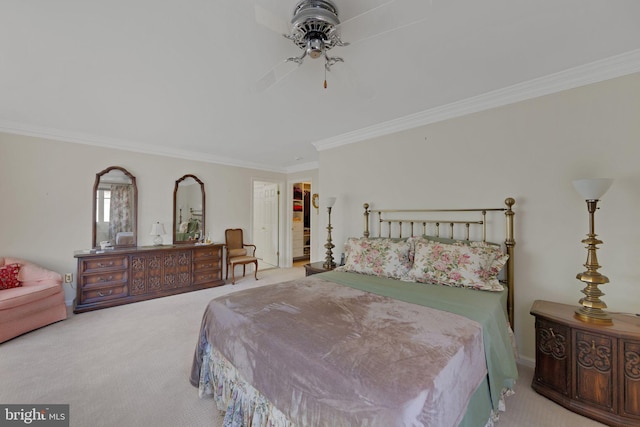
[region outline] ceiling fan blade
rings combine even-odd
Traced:
[[[371,101],[376,97],[377,93],[376,89],[374,87],[350,62],[345,62],[344,64],[340,64],[338,69],[336,69],[334,75],[343,81],[348,90],[359,99],[365,101]],[[329,84],[330,86],[332,77],[328,75]]]
[[[254,85],[254,91],[259,93],[265,91],[283,79],[288,75],[294,71],[299,66],[291,61],[283,60],[259,79]]]
[[[270,10],[255,2],[254,7],[254,13],[256,22],[273,31],[279,34],[288,34],[290,30],[289,22]]]
[[[379,5],[340,23],[338,27],[343,41],[353,44],[413,25],[427,20],[429,18],[428,11],[432,5],[432,2],[423,1],[401,0],[391,0]]]

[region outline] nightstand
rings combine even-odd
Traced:
[[[535,316],[536,342],[536,364],[532,387],[538,393],[575,412],[613,426],[640,426],[640,317],[629,315],[611,313],[614,325],[606,326],[583,322],[574,317],[575,306],[537,300],[532,306],[531,314]]]
[[[324,262],[316,262],[314,263],[306,264],[304,265],[305,269],[305,276],[309,276],[311,275],[329,271],[332,271],[332,269],[327,269],[323,266]]]

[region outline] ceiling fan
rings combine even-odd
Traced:
[[[389,7],[395,0],[373,0],[350,1],[345,7],[350,7],[351,16],[344,21],[340,21],[338,8],[333,0],[301,0],[296,3],[290,21],[286,22],[277,14],[257,2],[255,6],[255,16],[258,23],[282,35],[293,42],[303,52],[298,56],[288,57],[264,75],[256,84],[256,91],[265,91],[296,69],[291,64],[301,65],[307,57],[312,59],[323,58],[325,71],[324,89],[327,88],[326,74],[335,64],[344,62],[344,58],[337,56],[330,56],[328,52],[335,47],[344,47],[425,20],[425,16],[418,13],[426,1],[420,0],[413,2],[409,0],[398,0],[402,7],[396,9]],[[351,43],[342,40],[342,30],[348,31]],[[410,7],[405,3],[417,3]]]
[[[301,0],[296,5],[291,22],[291,32],[283,35],[304,51],[300,57],[289,57],[286,61],[301,64],[307,55],[314,59],[324,56],[325,62],[325,71],[330,71],[331,66],[339,62],[344,62],[342,57],[330,57],[327,52],[335,46],[346,46],[350,44],[341,40],[337,27],[340,23],[338,16],[338,8],[329,0]],[[327,87],[326,78],[323,87]]]

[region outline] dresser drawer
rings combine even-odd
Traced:
[[[206,271],[194,272],[193,277],[193,284],[196,285],[214,281],[219,280],[220,274],[220,270],[208,270]]]
[[[212,246],[210,247],[204,247],[193,250],[194,261],[197,261],[201,259],[212,258],[219,258],[219,246]]]
[[[88,304],[96,302],[102,302],[114,299],[122,298],[128,296],[128,288],[125,282],[109,286],[92,287],[81,290],[81,304]]]
[[[79,286],[83,288],[88,287],[95,285],[100,285],[98,286],[106,285],[122,283],[126,283],[128,280],[128,270],[123,271],[121,270],[119,271],[105,271],[93,274],[85,274],[79,277]]]
[[[219,259],[199,259],[194,262],[193,266],[194,272],[198,272],[206,270],[217,269],[221,268],[221,263]]]
[[[87,273],[96,272],[104,270],[126,270],[128,267],[128,258],[125,254],[120,256],[108,256],[96,258],[90,258],[82,259],[79,264],[79,273]]]

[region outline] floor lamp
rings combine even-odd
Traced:
[[[327,243],[323,246],[327,249],[326,254],[325,261],[323,265],[324,268],[330,270],[335,268],[336,264],[333,258],[332,250],[335,246],[332,242],[331,232],[332,228],[331,223],[331,212],[332,208],[335,203],[336,199],[335,197],[328,197],[325,201],[325,205],[327,206],[328,214],[328,224],[327,228],[328,232]]]

